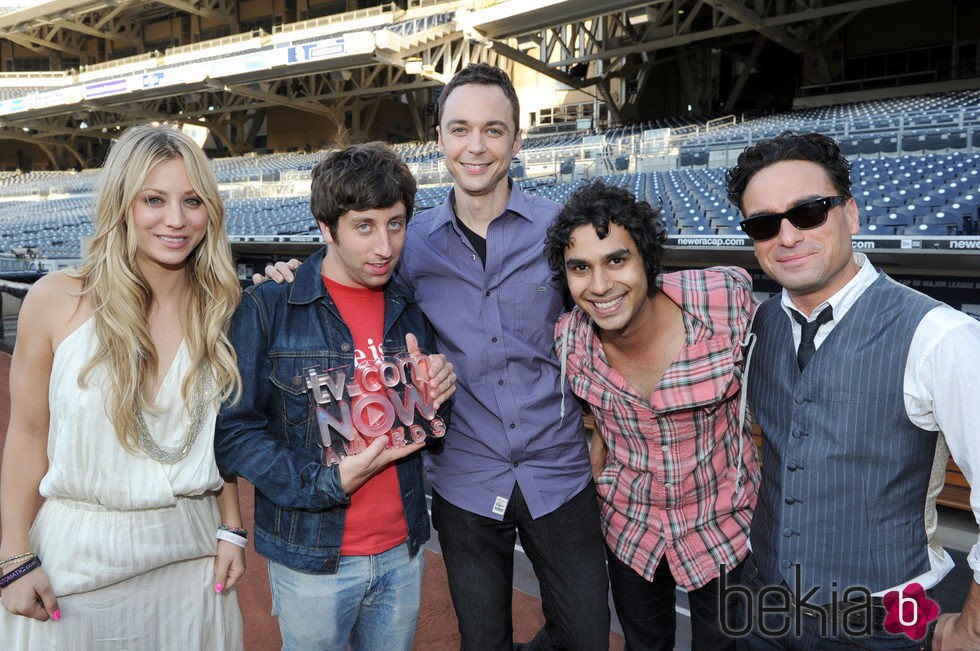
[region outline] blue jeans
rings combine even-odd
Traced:
[[[343,651],[349,647],[353,651],[406,651],[412,648],[417,624],[424,565],[424,553],[421,548],[413,558],[409,556],[407,542],[387,551],[371,556],[341,556],[337,574],[315,574],[298,571],[269,560],[269,572],[273,603],[273,615],[278,617],[284,651]]]
[[[532,565],[540,586],[545,625],[532,640],[522,647],[527,650],[556,649],[599,651],[608,648],[610,621],[607,597],[608,583],[595,489],[591,480],[584,490],[553,512],[536,519],[532,518],[520,490],[516,485],[501,522],[453,506],[433,491],[432,516],[444,557],[453,604],[458,619],[463,651],[511,651],[513,643],[512,606],[514,546],[517,534]]]

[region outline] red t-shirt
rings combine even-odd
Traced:
[[[373,555],[392,549],[407,539],[407,527],[396,468],[394,463],[370,479],[353,493],[346,515],[341,547],[341,555]],[[384,291],[341,285],[322,275],[324,283],[342,318],[351,331],[354,340],[356,361],[382,358],[384,354],[382,350],[385,300]]]

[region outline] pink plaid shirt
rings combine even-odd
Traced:
[[[682,308],[687,336],[685,348],[667,370],[651,396],[638,396],[619,372],[609,366],[590,318],[579,307],[562,317],[556,327],[556,350],[567,352],[567,372],[573,392],[591,405],[596,429],[609,449],[608,460],[597,482],[606,543],[619,559],[650,581],[660,560],[665,557],[678,585],[695,590],[720,575],[720,563],[732,567],[745,557],[759,474],[755,444],[749,431],[738,433],[738,393],[742,383],[743,350],[740,344],[747,332],[754,307],[750,279],[745,271],[734,266],[660,274],[657,288]]]

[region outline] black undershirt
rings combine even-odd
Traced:
[[[486,239],[477,233],[466,226],[457,215],[456,222],[473,247],[480,258],[485,270],[486,265],[487,243]]]

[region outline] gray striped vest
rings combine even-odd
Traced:
[[[800,595],[817,588],[809,603],[830,604],[834,591],[846,601],[846,588],[860,586],[873,593],[901,583],[929,570],[924,515],[928,482],[935,451],[936,433],[923,430],[909,422],[903,400],[903,376],[911,338],[922,317],[939,303],[880,274],[821,344],[803,372],[798,369],[790,322],[776,295],[760,307],[753,324],[758,339],[749,382],[749,399],[764,435],[762,484],[751,532],[752,549],[766,584],[777,585],[784,581]]]

